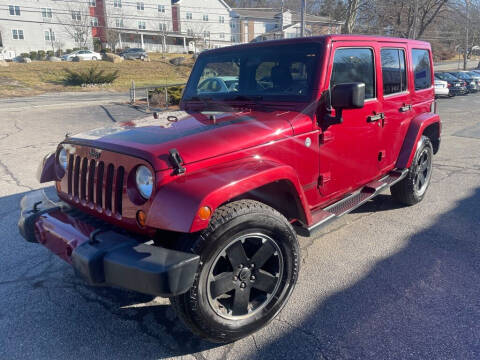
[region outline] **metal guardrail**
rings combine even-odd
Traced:
[[[185,86],[187,83],[164,84],[160,85],[149,85],[140,87],[136,87],[135,83],[136,82],[132,81],[132,85],[130,89],[130,103],[132,104],[137,101],[137,94],[144,93],[146,98],[148,111],[150,108],[149,91],[156,89],[164,89],[165,97],[165,101],[166,107],[168,110],[169,102],[168,88],[172,87]]]

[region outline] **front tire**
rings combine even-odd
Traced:
[[[407,176],[402,180],[391,187],[391,193],[395,200],[406,205],[413,205],[422,201],[430,183],[432,171],[433,157],[433,147],[429,138],[423,135],[421,139],[422,143],[416,152]]]
[[[251,200],[242,200],[227,204],[216,210],[207,229],[197,236],[186,241],[182,250],[188,250],[200,255],[200,263],[193,286],[187,293],[171,298],[172,304],[180,318],[192,332],[212,342],[223,343],[231,342],[244,337],[262,328],[276,316],[286,303],[296,283],[299,269],[299,247],[295,232],[289,222],[278,212],[265,204]]]

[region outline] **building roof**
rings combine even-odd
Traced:
[[[273,20],[277,18],[281,15],[281,9],[275,8],[232,8],[232,11],[236,13],[241,17],[248,18],[252,18],[268,20]],[[319,16],[310,14],[306,14],[306,22],[311,23],[318,23],[337,24],[341,25],[343,22],[331,19],[327,17]],[[290,10],[285,8],[284,12],[290,12],[292,15],[292,22],[297,22],[301,21],[301,14]]]

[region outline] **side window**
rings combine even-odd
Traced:
[[[412,51],[412,58],[414,77],[415,90],[419,90],[424,89],[431,87],[432,83],[431,74],[431,67],[429,54],[428,50],[414,49]]]
[[[405,52],[401,49],[385,48],[381,50],[382,73],[383,79],[383,87],[384,95],[387,95],[406,91],[407,88],[406,83]]]
[[[375,86],[374,54],[372,49],[364,48],[342,48],[336,50],[334,58],[330,87],[332,87],[337,84],[356,82],[361,82],[365,83],[365,98],[368,99],[375,98],[376,95]]]

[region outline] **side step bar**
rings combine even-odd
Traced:
[[[387,188],[395,184],[405,178],[408,173],[408,169],[404,169],[400,170],[394,170],[384,177],[378,180],[369,183],[360,190],[347,196],[333,204],[325,208],[312,211],[313,225],[307,228],[297,228],[297,231],[303,236],[311,236],[316,231],[332,221],[352,211],[361,206]]]

